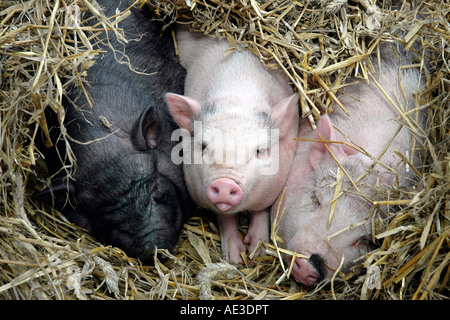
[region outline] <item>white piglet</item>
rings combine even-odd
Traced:
[[[239,253],[246,250],[244,243],[248,243],[250,253],[254,250],[260,240],[267,241],[269,237],[269,207],[276,199],[284,186],[292,162],[299,122],[297,103],[298,97],[288,83],[287,77],[279,70],[270,70],[264,66],[258,58],[248,50],[238,45],[233,51],[226,40],[204,37],[180,27],[177,33],[180,63],[187,71],[184,96],[171,93],[166,94],[166,100],[172,115],[181,128],[189,132],[189,139],[184,139],[183,150],[183,162],[186,182],[191,196],[197,204],[216,213],[220,229],[222,253],[227,260],[234,263],[241,263],[242,259]],[[236,214],[244,211],[251,212],[252,216],[248,232],[243,243],[239,235]],[[256,256],[263,254],[263,250],[258,250]]]
[[[407,157],[411,155],[412,135],[407,124],[415,122],[414,113],[402,117],[393,104],[408,111],[414,107],[414,92],[419,89],[420,75],[417,67],[399,69],[400,66],[411,65],[411,58],[400,49],[397,57],[390,46],[384,44],[381,48],[381,64],[379,68],[374,58],[375,71],[381,69],[368,84],[364,81],[346,88],[345,94],[338,97],[351,115],[347,116],[338,106],[334,106],[333,112],[322,116],[314,132],[308,124],[300,125],[299,137],[316,141],[299,141],[292,167],[286,186],[286,193],[272,207],[271,216],[278,234],[284,241],[284,246],[291,251],[306,255],[309,259],[297,257],[293,262],[291,256],[284,257],[289,266],[292,261],[292,275],[297,282],[310,285],[332,275],[342,262],[342,271],[348,270],[356,259],[368,251],[367,241],[371,234],[371,205],[380,193],[376,190],[409,186],[415,174],[395,151]],[[375,80],[392,99],[391,103],[378,87]],[[281,202],[280,210],[276,207]]]

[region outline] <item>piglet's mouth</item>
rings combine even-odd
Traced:
[[[216,203],[215,205],[220,211],[225,212],[231,209],[232,207],[233,209],[233,206],[227,203]]]

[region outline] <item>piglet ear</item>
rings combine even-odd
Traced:
[[[170,93],[166,93],[166,101],[168,105],[170,112],[180,128],[185,129],[192,133],[192,124],[194,116],[200,112],[201,106],[197,101],[191,98],[181,95]]]
[[[283,138],[289,131],[294,126],[297,131],[299,121],[298,116],[298,112],[299,112],[297,107],[299,98],[298,94],[295,93],[290,96],[285,98],[276,104],[273,109],[273,114],[279,126],[280,132],[280,138]]]
[[[156,114],[154,106],[149,105],[144,111],[141,115],[137,124],[134,131],[133,138],[133,142],[136,148],[136,149],[146,151],[144,150],[153,149],[158,146],[161,140],[160,133],[161,129],[159,121]]]
[[[323,115],[319,121],[313,137],[314,140],[319,140],[311,143],[309,158],[312,166],[315,171],[322,162],[326,160],[324,159],[330,158],[334,161],[328,151],[323,142],[318,142],[321,140],[328,141],[337,141],[336,138],[335,131],[332,126],[330,119],[327,115]],[[338,161],[343,161],[352,155],[357,151],[341,143],[332,143],[328,142],[327,144],[329,148]]]

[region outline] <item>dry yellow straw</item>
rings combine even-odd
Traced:
[[[334,300],[336,300],[336,297],[334,291],[334,281],[336,276],[339,272],[343,265],[345,259],[343,255],[340,262],[340,263],[338,267],[334,273],[331,279],[331,289],[332,295]]]

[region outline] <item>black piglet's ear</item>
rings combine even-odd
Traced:
[[[137,150],[142,150],[142,151],[155,148],[159,145],[160,141],[160,125],[155,113],[154,106],[149,106],[144,110],[139,119],[135,128],[133,136],[133,142]]]

